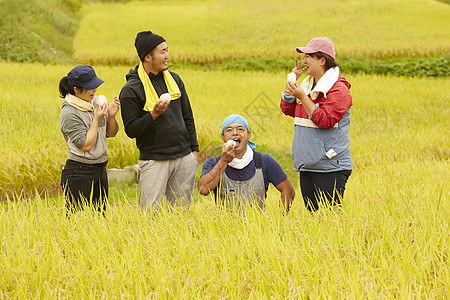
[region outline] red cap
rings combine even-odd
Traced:
[[[335,59],[336,55],[334,47],[334,45],[331,40],[326,37],[315,37],[308,43],[306,47],[298,47],[297,46],[296,51],[300,53],[305,53],[309,54],[319,52],[325,53]]]

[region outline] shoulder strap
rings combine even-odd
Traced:
[[[254,151],[255,168],[257,169],[261,169],[262,167],[262,160],[261,153],[256,151]]]

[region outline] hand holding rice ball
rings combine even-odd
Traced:
[[[283,91],[282,96],[281,96],[284,101],[288,103],[292,103],[297,99],[292,95],[288,94],[287,92]],[[295,84],[297,80],[297,75],[293,72],[292,72],[287,75],[287,83],[292,83]],[[287,86],[289,84],[285,85]]]

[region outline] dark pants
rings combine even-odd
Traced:
[[[319,208],[319,202],[326,206],[331,206],[340,205],[341,203],[340,199],[343,198],[346,183],[351,173],[351,170],[344,170],[342,171],[326,173],[310,172],[304,171],[300,172],[300,185],[302,194],[306,208],[310,211],[317,211]]]
[[[108,195],[108,182],[106,168],[106,163],[96,164],[87,164],[76,162],[72,160],[67,160],[61,176],[61,185],[64,191],[66,202],[66,214],[68,215],[82,209],[86,206],[90,206],[95,210],[104,214],[106,207],[106,203]]]

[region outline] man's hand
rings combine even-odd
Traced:
[[[215,189],[218,184],[223,173],[224,173],[228,163],[232,161],[235,156],[235,151],[234,147],[230,147],[226,148],[225,143],[222,147],[221,157],[212,170],[206,174],[201,176],[198,182],[198,189],[201,194],[205,196],[209,194],[213,190]]]
[[[221,157],[220,161],[221,160],[222,160],[227,164],[231,162],[235,157],[235,148],[231,146],[228,147],[228,149],[224,143],[222,150]]]
[[[155,104],[155,105],[152,111],[151,112],[152,117],[154,120],[162,114],[163,114],[170,104],[171,101],[169,100],[158,100]]]
[[[284,212],[287,213],[289,212],[292,202],[294,199],[295,195],[295,191],[292,184],[288,178],[286,177],[283,181],[276,186],[276,187],[281,193],[280,197],[281,203],[284,209]]]

